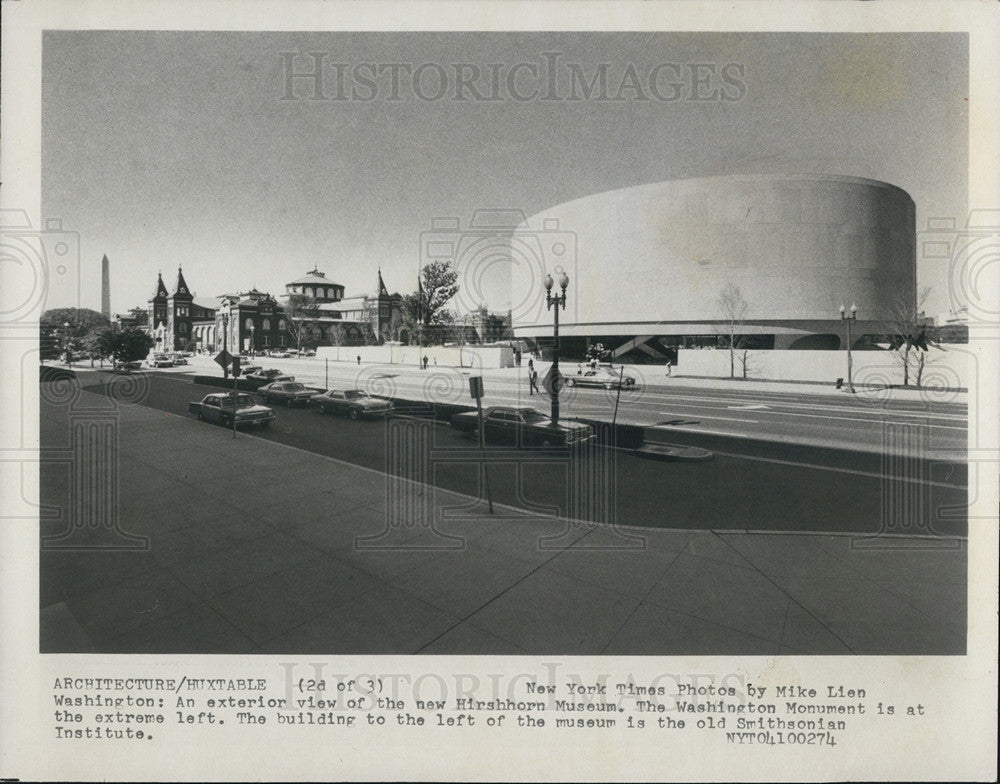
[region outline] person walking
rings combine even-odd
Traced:
[[[428,367],[428,360],[429,362],[427,355],[424,355],[422,361],[423,368],[425,371]]]
[[[534,393],[539,392],[537,380],[538,376],[537,372],[534,367],[533,360],[529,360],[528,365],[529,395],[533,395]]]

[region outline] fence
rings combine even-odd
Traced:
[[[746,363],[746,378],[764,380],[830,382],[847,377],[847,352],[815,350],[747,350],[737,350],[734,363],[734,374],[738,379],[744,376],[742,363]],[[975,367],[975,356],[966,345],[949,346],[945,349],[931,348],[925,355],[921,381],[923,386],[952,389],[969,387]],[[887,350],[856,350],[852,352],[853,380],[856,385],[890,386],[903,384],[904,374],[902,354]],[[674,371],[677,375],[705,377],[730,377],[730,353],[728,349],[679,349],[678,363]],[[919,351],[910,351],[909,384],[915,385]]]
[[[460,347],[383,345],[381,346],[363,346],[321,347],[317,348],[317,359],[327,359],[332,362],[357,362],[359,356],[362,363],[408,365],[416,368],[426,355],[429,366],[462,367],[477,369],[492,369],[514,366],[513,351],[508,347],[484,346],[470,346]]]

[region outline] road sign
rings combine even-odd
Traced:
[[[214,359],[215,362],[225,369],[232,363],[233,357],[224,347]]]
[[[234,378],[239,376],[241,371],[241,361],[240,357],[234,356],[231,360],[231,371],[234,377]]]
[[[469,377],[469,382],[470,394],[473,399],[479,400],[483,397],[484,391],[483,378],[478,376]]]

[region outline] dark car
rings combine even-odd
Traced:
[[[495,406],[486,409],[483,414],[485,441],[493,443],[512,443],[517,445],[568,446],[581,444],[595,437],[591,425],[561,419],[557,424],[540,412],[532,408]],[[479,427],[478,412],[467,412],[454,415],[451,419],[452,427],[474,436]]]
[[[330,413],[345,414],[354,419],[359,419],[366,416],[385,416],[394,410],[391,401],[381,398],[372,396],[360,390],[335,390],[331,389],[315,396],[311,402],[321,414]]]
[[[257,390],[265,403],[281,402],[288,406],[307,403],[318,394],[318,390],[306,387],[304,384],[292,381],[278,381],[262,386]]]
[[[267,427],[274,418],[274,411],[266,406],[258,405],[251,395],[243,393],[236,394],[235,405],[233,393],[210,393],[199,402],[189,403],[189,412],[196,414],[199,420],[213,422],[232,428],[234,416],[237,425]]]
[[[272,368],[270,369],[261,369],[244,375],[245,380],[256,388],[279,380],[286,381],[294,381],[294,377],[285,375],[283,372],[277,369]]]

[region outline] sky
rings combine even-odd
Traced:
[[[451,219],[451,233],[466,231],[476,210],[505,209],[531,214],[593,193],[663,180],[739,173],[822,173],[867,177],[899,185],[915,200],[918,232],[934,217],[966,218],[968,187],[968,41],[963,34],[613,33],[313,33],[47,31],[43,40],[42,131],[42,216],[79,235],[84,306],[100,309],[100,261],[110,258],[112,313],[147,304],[159,270],[172,291],[179,264],[195,296],[208,297],[253,287],[282,295],[286,283],[317,267],[352,295],[375,292],[379,266],[390,291],[412,292],[433,219]],[[930,287],[929,314],[949,309],[947,268],[938,262],[918,264],[918,288]],[[499,279],[483,293],[491,309],[505,309],[509,295]],[[324,84],[288,74],[312,71],[319,52]]]

